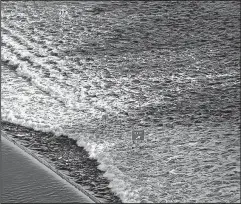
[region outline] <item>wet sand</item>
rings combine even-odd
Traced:
[[[2,135],[2,161],[3,165],[2,169],[3,181],[2,179],[3,184],[2,197],[3,202],[19,203],[26,202],[36,203],[37,202],[59,202],[64,203],[68,202],[85,203],[94,203],[91,199],[68,183],[68,182],[52,171],[18,146]]]
[[[7,122],[2,122],[2,132],[6,134],[14,141],[18,143],[30,150],[34,154],[44,160],[62,174],[69,180],[78,185],[78,184],[88,193],[92,195],[96,198],[102,202],[114,202],[121,203],[120,199],[114,195],[108,187],[109,183],[107,179],[103,177],[103,172],[97,169],[98,164],[96,160],[89,159],[88,154],[84,149],[78,146],[75,141],[65,136],[56,137],[51,133],[45,133],[37,131]]]

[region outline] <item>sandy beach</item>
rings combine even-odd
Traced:
[[[13,140],[4,133],[1,139],[2,163],[2,184],[3,188],[1,194],[1,199],[3,203],[46,203],[50,203],[54,202],[59,203],[67,203],[71,202],[80,203],[93,203],[97,202],[97,199],[92,200],[93,196],[89,196],[85,193],[81,191],[73,185],[66,179],[55,169],[29,150],[27,149],[18,142]]]
[[[34,138],[30,139],[30,136],[37,135],[37,133],[33,130],[29,129],[9,123],[2,122],[2,129],[1,133],[3,137],[13,144],[20,148],[34,159],[41,163],[50,170],[73,186],[86,196],[93,202],[96,203],[109,202],[112,200],[118,201],[120,202],[118,198],[114,196],[108,188],[103,189],[103,183],[95,184],[87,178],[93,177],[92,173],[99,170],[93,168],[95,161],[91,161],[86,157],[82,160],[74,159],[74,153],[69,149],[74,146],[74,141],[66,137],[61,140],[66,140],[63,147],[58,146],[59,143],[57,142],[59,138],[54,139],[49,145],[48,147],[48,143],[44,143],[44,140],[52,139],[50,135],[46,138],[42,137],[42,140],[38,140],[38,138]],[[62,148],[70,148],[65,150],[62,152],[58,152]],[[81,164],[86,163],[85,168],[80,168]],[[92,164],[92,168],[87,167]],[[93,188],[93,184],[97,188],[95,189]],[[46,154],[46,152],[51,152],[50,154]],[[109,184],[105,181],[106,186]],[[61,157],[59,153],[63,155]],[[52,147],[55,147],[51,150],[51,149]],[[100,189],[98,192],[98,188]],[[95,180],[99,181],[98,179]]]

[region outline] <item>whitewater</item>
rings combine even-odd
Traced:
[[[2,44],[1,52],[2,70],[1,108],[2,120],[44,132],[52,132],[56,136],[65,135],[77,141],[78,145],[84,147],[89,153],[90,158],[96,159],[99,163],[98,169],[105,171],[104,176],[109,179],[109,188],[124,202],[154,202],[240,202],[240,131],[239,127],[240,119],[239,113],[240,109],[240,78],[238,61],[239,49],[238,27],[222,24],[222,20],[238,25],[238,6],[235,2],[197,3],[194,17],[190,20],[185,16],[192,11],[190,2],[173,3],[161,2],[124,2],[62,2],[46,4],[42,2],[4,2],[1,22]],[[145,130],[145,140],[133,143],[131,136],[132,130]],[[170,29],[173,18],[181,24],[178,31]],[[202,27],[203,33],[200,37],[200,19],[206,19],[206,28]],[[187,23],[193,28],[191,35],[185,36]],[[69,15],[63,20],[59,13],[65,9]],[[186,12],[185,15],[176,15],[174,7]],[[211,41],[207,44],[200,39],[202,35]],[[107,116],[107,124],[103,123],[102,116]],[[181,36],[177,41],[175,33]],[[216,10],[220,16],[215,18]],[[221,27],[219,36],[216,32]],[[221,35],[226,35],[225,41]],[[157,23],[151,25],[149,21]],[[176,41],[176,45],[171,44]]]

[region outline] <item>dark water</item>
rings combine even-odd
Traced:
[[[32,158],[20,149],[11,143],[2,136],[1,144],[2,160],[2,192],[1,197],[2,202],[9,203],[64,203],[69,202],[90,203],[94,203],[84,195],[69,184],[65,181],[60,178],[37,161]]]

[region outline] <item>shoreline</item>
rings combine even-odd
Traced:
[[[94,203],[91,199],[81,192],[68,182],[60,177],[60,176],[34,158],[29,154],[4,137],[3,136],[1,140],[2,144],[2,162],[3,166],[2,171],[2,184],[3,182],[2,201],[4,203],[33,203],[37,202],[46,203],[52,202],[61,203]]]
[[[51,132],[45,132],[37,131],[31,128],[26,127],[6,121],[2,121],[1,125],[2,125],[1,133],[7,135],[11,142],[20,145],[24,151],[31,155],[37,156],[41,163],[47,164],[47,168],[52,169],[57,175],[61,174],[60,176],[69,183],[76,188],[81,191],[87,192],[87,196],[89,195],[95,198],[91,199],[98,203],[122,203],[121,199],[113,192],[109,186],[109,180],[104,176],[105,172],[100,170],[97,168],[99,164],[96,160],[89,157],[89,154],[84,148],[77,145],[77,141],[70,138],[64,135],[57,137]]]
[[[19,142],[13,139],[6,134],[7,133],[1,132],[1,134],[4,138],[10,142],[15,145],[26,153],[30,156],[38,161],[43,165],[45,166],[50,170],[56,174],[71,185],[73,186],[82,193],[95,203],[103,203],[95,197],[89,193],[78,184],[71,180],[65,175],[61,172],[59,171],[53,166],[45,160],[42,158],[41,158],[35,154],[29,149],[20,144]]]

